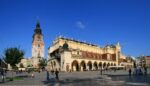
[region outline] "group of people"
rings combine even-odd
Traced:
[[[136,75],[144,75],[142,74],[147,75],[147,68],[145,66],[143,69],[140,67],[136,68],[134,68],[133,74]],[[132,73],[132,69],[130,67],[129,71],[129,75],[130,77]]]
[[[55,75],[56,80],[59,80],[59,71],[57,69],[54,71],[55,70],[51,70],[51,71],[52,76],[55,72]],[[48,82],[50,79],[49,75],[49,71],[47,69],[46,72],[47,78],[46,76]]]

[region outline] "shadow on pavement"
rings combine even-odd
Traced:
[[[91,79],[69,79],[59,80],[59,81],[53,78],[53,79],[48,80],[50,81],[42,81],[45,85],[50,86],[65,86],[63,85],[67,86],[65,85],[70,86],[77,86],[82,83],[82,85],[80,86],[84,85],[87,86],[88,83],[88,86],[91,86],[92,86],[92,83],[89,83],[93,80]],[[95,83],[94,83],[95,85],[97,84]],[[90,85],[90,84],[91,84],[91,85]]]
[[[150,80],[150,75],[144,76],[146,75],[134,75],[130,76],[126,75],[127,76],[123,75],[108,75],[113,79],[111,80],[117,81],[118,80],[122,80],[126,82],[127,83],[138,83],[136,84],[140,83],[138,84],[144,83],[148,85],[149,86],[150,86],[150,82],[149,78]]]

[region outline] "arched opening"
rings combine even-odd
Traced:
[[[111,66],[110,65],[110,63],[107,63],[107,67]]]
[[[54,67],[53,66],[53,62],[49,62],[51,63],[51,69],[52,71]]]
[[[92,62],[90,61],[86,64],[88,65],[88,69],[91,70],[92,70]]]
[[[56,63],[57,62],[53,61],[53,70],[56,70]]]
[[[85,71],[86,70],[86,66],[85,61],[83,61],[80,63],[80,67],[81,71]]]
[[[69,65],[66,66],[66,71],[69,72]]]
[[[104,61],[103,66],[104,69],[106,67],[106,63]]]
[[[56,62],[55,61],[53,62],[54,66],[56,66]]]
[[[116,66],[115,62],[114,65],[115,66]]]
[[[101,70],[102,66],[102,62],[99,63],[99,67]]]
[[[75,71],[79,71],[79,65],[77,61],[75,59],[72,63],[72,70]]]
[[[95,70],[98,70],[98,67],[97,62],[94,62],[94,66]]]
[[[111,63],[111,66],[113,66],[113,63]]]

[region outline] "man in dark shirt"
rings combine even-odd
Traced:
[[[56,69],[55,73],[57,81],[58,79],[59,81],[59,76],[58,75],[59,71]]]
[[[131,76],[131,72],[132,72],[130,67],[129,72],[129,76]]]
[[[4,79],[4,70],[3,69],[1,70],[2,82],[6,81]]]

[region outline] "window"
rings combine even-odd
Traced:
[[[38,44],[38,47],[40,47],[40,44]]]
[[[79,51],[77,51],[77,55],[79,55]]]

